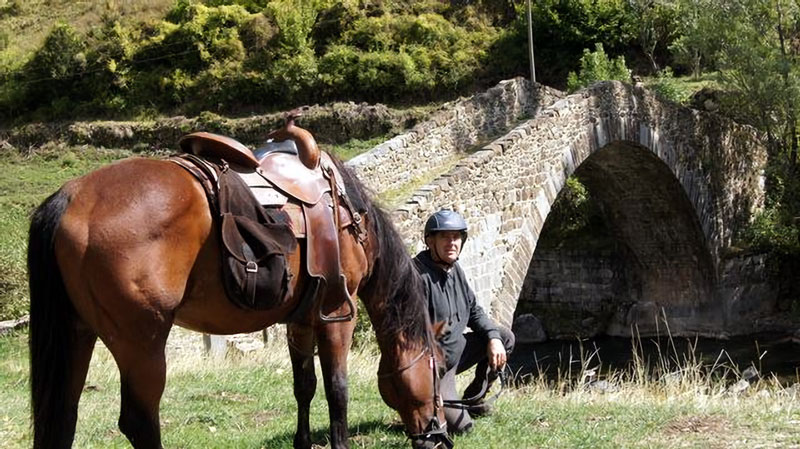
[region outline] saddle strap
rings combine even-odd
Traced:
[[[321,166],[323,175],[328,179],[335,205],[337,205],[334,210],[338,210],[338,199],[341,199],[352,218],[353,223],[359,243],[363,245],[367,238],[367,231],[364,225],[362,217],[353,205],[351,201],[344,185],[341,181],[341,176],[327,153],[322,153],[322,157]]]
[[[186,170],[198,180],[206,194],[207,200],[214,216],[219,216],[218,202],[219,178],[214,168],[203,159],[190,153],[185,153],[180,155],[170,156],[167,160],[176,164]]]
[[[307,271],[310,276],[321,278],[324,282],[324,289],[318,293],[321,297],[319,304],[319,318],[324,322],[350,321],[355,315],[355,307],[352,301],[351,295],[347,288],[347,281],[345,276],[342,272],[340,260],[339,229],[336,223],[338,219],[338,213],[332,213],[326,201],[322,200],[313,205],[303,204],[303,211],[306,219],[307,235]],[[324,313],[327,298],[335,298],[337,302],[343,300],[348,305],[348,314],[333,317]]]

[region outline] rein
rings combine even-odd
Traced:
[[[435,356],[429,341],[419,354],[407,364],[393,371],[386,373],[378,373],[378,378],[384,378],[396,376],[416,365],[422,359],[425,353],[429,353],[429,366],[432,372],[434,393],[433,400],[433,405],[434,409],[432,418],[424,431],[417,434],[406,432],[408,438],[412,440],[420,439],[426,440],[438,434],[443,440],[442,445],[447,449],[451,449],[455,446],[452,440],[447,434],[447,425],[439,422],[438,414],[443,402],[439,393],[440,389],[440,383]]]
[[[506,370],[508,365],[507,364],[499,371],[498,376],[500,379],[500,389],[491,397],[482,401],[482,399],[488,390],[489,382],[489,374],[492,368],[487,366],[487,374],[484,378],[481,390],[475,395],[469,398],[460,399],[444,400],[442,405],[446,408],[465,410],[469,411],[477,409],[481,404],[489,405],[493,404],[506,388],[507,378]]]

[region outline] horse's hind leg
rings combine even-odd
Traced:
[[[348,437],[347,408],[348,402],[347,357],[351,344],[356,320],[354,319],[346,322],[326,323],[318,327],[318,336],[319,354],[327,400],[329,407],[331,442],[331,448],[349,448]]]
[[[161,449],[159,413],[159,403],[164,390],[166,375],[165,349],[166,333],[147,344],[137,341],[114,342],[110,349],[116,360],[120,371],[121,383],[121,410],[118,424],[121,431],[136,449]]]
[[[293,371],[294,393],[297,404],[297,426],[294,441],[294,449],[307,449],[312,447],[309,418],[310,405],[315,393],[317,381],[314,366],[314,335],[311,327],[294,324],[288,324],[287,329],[287,338]]]

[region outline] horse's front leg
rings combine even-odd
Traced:
[[[351,344],[356,318],[347,322],[330,323],[322,324],[318,327],[318,338],[319,356],[323,373],[324,383],[329,410],[331,439],[331,447],[337,449],[349,447],[348,440],[347,408],[348,396],[347,373],[347,357]]]
[[[309,418],[310,405],[315,393],[317,381],[314,366],[314,336],[313,329],[309,326],[304,326],[290,323],[287,327],[287,338],[293,373],[294,393],[297,404],[297,426],[294,441],[294,448],[301,449],[311,448],[311,442]]]

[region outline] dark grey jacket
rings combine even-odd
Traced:
[[[419,253],[414,259],[415,265],[423,280],[429,302],[429,312],[432,322],[446,321],[447,327],[445,332],[440,341],[446,356],[448,370],[456,365],[464,349],[466,342],[463,332],[467,326],[474,332],[484,336],[488,339],[495,338],[500,339],[500,334],[496,326],[477,303],[475,295],[468,284],[463,271],[457,262],[449,272],[437,266],[431,257],[429,251],[425,250]]]

